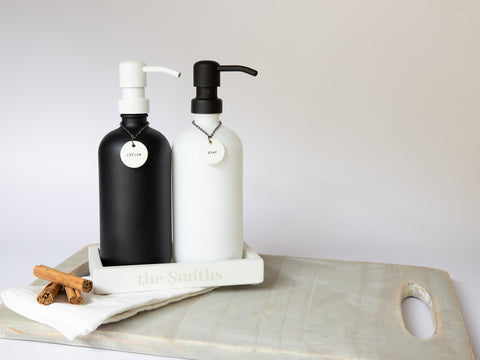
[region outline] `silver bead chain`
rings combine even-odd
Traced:
[[[211,139],[222,124],[222,123],[220,120],[219,123],[216,127],[210,134],[201,127],[195,123],[195,120],[193,120],[192,123],[195,127],[207,136],[208,138],[209,143],[212,143]]]
[[[130,132],[123,124],[124,123],[120,123],[121,128],[131,137],[132,143],[132,147],[135,147],[134,140],[149,126],[149,122],[147,121],[146,123],[135,135]]]

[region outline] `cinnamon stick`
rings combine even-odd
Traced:
[[[37,297],[37,302],[40,304],[46,305],[50,305],[54,300],[61,288],[61,286],[62,285],[51,282],[47,284],[40,294]]]
[[[84,300],[80,292],[80,291],[77,290],[70,287],[65,287],[65,291],[67,295],[68,299],[68,301],[70,304],[81,305],[84,303]]]
[[[92,281],[81,278],[71,274],[65,273],[55,269],[48,267],[44,265],[36,265],[33,270],[33,274],[37,277],[42,279],[69,287],[81,291],[89,293],[93,287]]]

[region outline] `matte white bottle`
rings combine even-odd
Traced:
[[[216,87],[220,85],[220,71],[224,71],[222,66],[212,61],[201,61],[194,64],[194,84],[197,88],[197,96],[192,102],[193,123],[177,136],[173,144],[172,153],[173,197],[173,255],[176,262],[196,262],[215,261],[241,258],[243,254],[243,150],[241,141],[235,133],[224,125],[220,125],[220,114],[222,110],[222,102],[217,97]],[[210,161],[207,153],[213,143],[215,151],[224,149],[224,153]],[[243,71],[256,76],[256,70],[234,66],[225,71]],[[215,133],[211,138],[206,134],[211,134]]]
[[[172,154],[173,166],[174,230],[174,257],[176,262],[192,262],[211,261],[241,258],[243,249],[243,151],[241,142],[238,136],[231,130],[222,125],[216,132],[213,138],[222,143],[225,148],[224,158],[217,164],[208,164],[202,157],[202,149],[208,141],[208,137],[192,125],[181,133],[174,141]],[[194,120],[196,124],[211,133],[219,123],[219,114],[194,114]]]

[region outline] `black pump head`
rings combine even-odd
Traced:
[[[217,87],[220,86],[220,71],[237,71],[244,72],[255,77],[259,73],[255,70],[244,66],[234,65],[221,65],[214,61],[205,60],[195,63],[193,72],[194,78],[194,82],[193,84],[196,88],[196,96],[191,103],[191,113],[206,114],[222,113],[222,100],[217,97]]]

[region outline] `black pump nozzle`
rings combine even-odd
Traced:
[[[255,70],[245,66],[233,65],[220,65],[216,68],[220,71],[232,71],[243,72],[253,76],[256,76],[258,73],[259,72]]]
[[[214,61],[203,60],[194,64],[194,85],[196,88],[196,97],[192,99],[191,108],[192,113],[207,114],[222,113],[222,100],[217,97],[217,87],[220,86],[220,71],[237,71],[246,73],[250,75],[255,76],[259,73],[255,70],[244,66],[234,65],[220,65]]]

